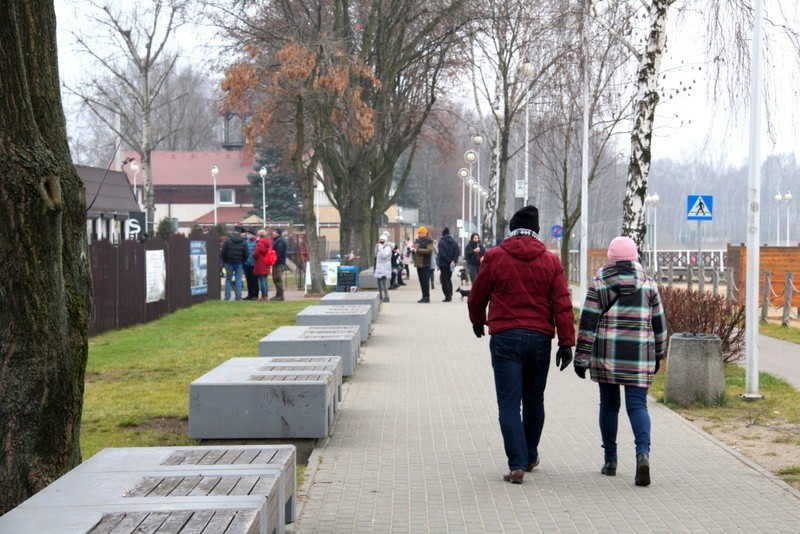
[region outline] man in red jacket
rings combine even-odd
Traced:
[[[489,324],[490,346],[499,412],[499,420],[510,471],[502,477],[507,482],[521,484],[525,473],[530,471],[539,464],[538,447],[545,419],[544,396],[549,367],[552,341],[557,331],[559,348],[556,354],[556,364],[562,372],[572,360],[572,347],[575,343],[572,303],[563,267],[558,257],[547,250],[538,237],[539,228],[538,211],[534,206],[526,206],[514,214],[509,225],[511,232],[502,243],[486,252],[481,267],[480,275],[475,280],[468,299],[469,316],[476,337],[484,336],[484,325]]]

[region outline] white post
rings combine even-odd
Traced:
[[[586,32],[589,21],[588,16],[588,4],[583,21],[582,41],[584,58],[583,74],[583,125],[581,185],[580,254],[580,265],[579,278],[580,286],[579,302],[583,303],[588,291],[588,218],[589,214],[588,201],[589,157],[589,99],[590,85],[588,44]]]
[[[761,113],[760,109],[762,88],[761,75],[761,66],[762,17],[763,11],[762,0],[754,0],[754,21],[751,80],[749,161],[748,184],[748,219],[746,273],[746,329],[745,334],[746,356],[746,393],[742,396],[746,399],[755,399],[764,398],[759,394],[758,357],[758,328],[760,244],[760,206],[761,198],[760,153]]]
[[[262,223],[266,228],[266,213],[265,192],[265,181],[267,173],[266,167],[262,166],[259,172],[262,179]]]
[[[657,205],[659,198],[657,192],[654,196],[653,215],[653,264],[654,272],[657,273],[658,269],[658,259],[657,255],[658,251],[657,244]]]
[[[465,233],[466,231],[466,216],[465,205],[466,191],[467,187],[466,182],[470,175],[470,171],[466,168],[461,168],[458,172],[462,187],[462,227]],[[462,250],[466,240],[462,236]]]
[[[786,191],[788,192],[783,196],[786,202],[786,245],[787,247],[791,246],[790,239],[790,203],[793,197],[790,191]]]
[[[211,170],[213,181],[214,218],[214,223],[215,227],[218,223],[217,214],[217,192],[216,179],[219,171],[217,166],[215,164]]]
[[[467,194],[469,198],[468,205],[468,216],[470,223],[470,229],[472,224],[473,210],[473,187],[472,187],[475,182],[474,178],[471,175],[466,182],[467,190]]]
[[[777,212],[776,223],[776,246],[780,246],[780,208],[781,202],[783,198],[781,194],[777,193],[774,198],[776,202],[777,207],[776,212]]]

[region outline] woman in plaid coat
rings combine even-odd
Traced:
[[[664,355],[667,338],[666,322],[656,282],[646,274],[638,259],[636,243],[628,237],[618,237],[611,241],[608,251],[609,263],[600,269],[589,287],[581,315],[574,364],[577,375],[584,379],[587,367],[592,380],[598,383],[600,392],[599,424],[605,453],[605,463],[601,470],[604,475],[615,476],[617,466],[617,445],[616,441],[620,404],[620,386],[624,387],[626,409],[635,438],[636,464],[635,485],[649,486],[650,419],[646,403],[648,389]]]

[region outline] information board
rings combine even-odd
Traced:
[[[339,266],[337,269],[337,273],[336,292],[349,292],[356,291],[358,287],[358,281],[359,271],[357,266]]]

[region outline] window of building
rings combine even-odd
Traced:
[[[234,189],[218,189],[217,194],[218,192],[218,204],[234,204]]]

